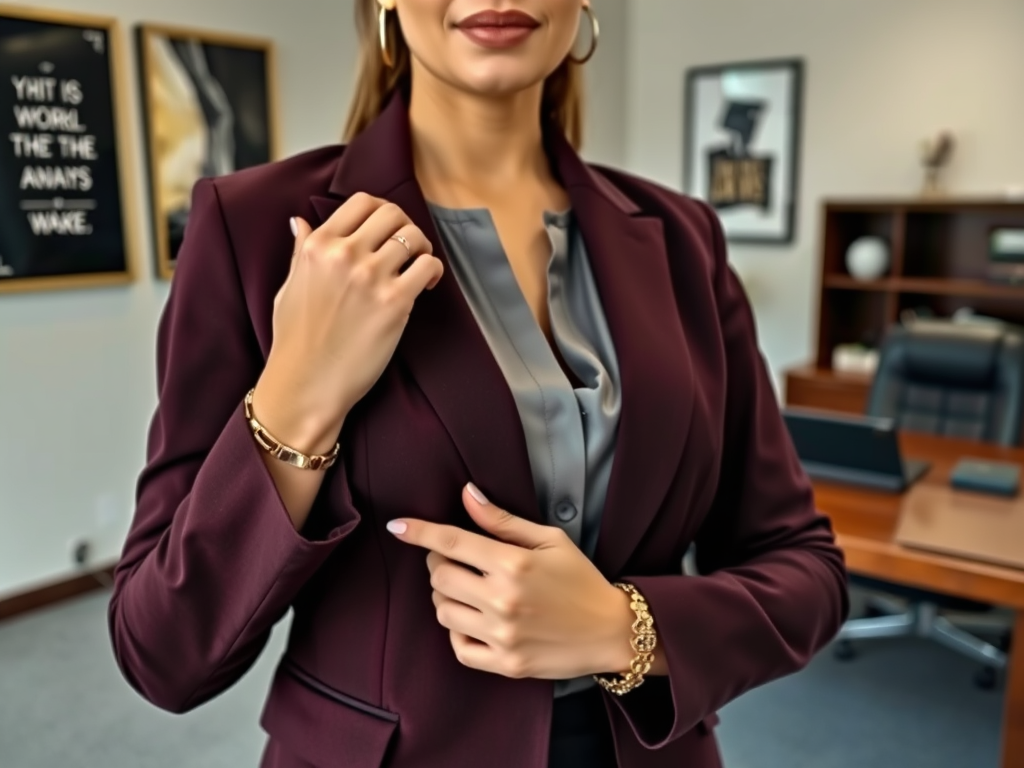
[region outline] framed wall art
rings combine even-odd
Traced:
[[[132,230],[124,203],[131,198],[126,125],[120,39],[116,20],[0,4],[0,171],[0,292],[70,288],[127,283],[133,279]]]
[[[686,121],[684,177],[686,192],[707,202],[717,211],[730,242],[769,244],[785,244],[793,242],[797,202],[804,69],[802,61],[793,59],[717,65],[688,70],[685,87]]]
[[[136,29],[150,194],[151,217],[158,275],[170,280],[189,214],[191,191],[196,181],[203,177],[219,176],[278,158],[279,134],[277,119],[274,46],[269,40],[146,24]]]

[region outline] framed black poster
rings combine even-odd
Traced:
[[[220,175],[267,162],[278,157],[278,140],[274,48],[269,40],[147,24],[137,27],[136,38],[139,56],[154,242],[159,276],[170,279],[188,218],[192,188],[199,178]]]
[[[129,179],[124,142],[128,135],[124,123],[117,22],[111,19],[0,5],[0,166],[0,292],[103,285],[129,282],[133,277],[133,260],[130,253],[131,231],[125,209]]]
[[[686,77],[685,187],[688,193],[706,201],[717,211],[729,240],[736,243],[785,244],[793,241],[797,200],[802,103],[803,63],[799,60],[777,60],[708,66],[689,70]]]

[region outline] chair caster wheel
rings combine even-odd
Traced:
[[[974,676],[974,683],[977,688],[984,690],[992,690],[996,687],[997,679],[997,672],[995,668],[986,666],[979,669]]]
[[[856,657],[856,652],[851,642],[847,640],[840,640],[835,645],[833,651],[834,658],[841,661],[848,661]]]

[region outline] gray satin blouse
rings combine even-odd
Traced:
[[[564,360],[583,386],[576,389],[561,367],[523,295],[503,249],[488,209],[455,210],[431,204],[430,209],[456,278],[513,395],[523,427],[538,502],[548,524],[560,527],[589,558],[594,555],[614,453],[621,406],[618,362],[584,245],[570,212],[544,214],[544,224],[550,238],[552,251],[548,266],[548,301],[552,335]],[[591,677],[556,682],[556,697],[592,685]]]

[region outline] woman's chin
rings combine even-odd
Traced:
[[[459,84],[460,90],[482,98],[495,99],[512,98],[542,86],[543,78],[532,73],[527,74],[521,73],[502,72],[484,73],[476,72],[472,76],[461,78]]]

